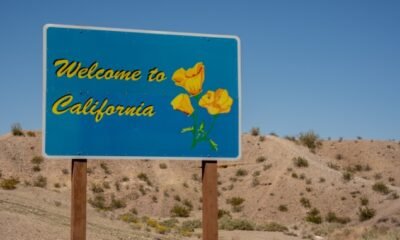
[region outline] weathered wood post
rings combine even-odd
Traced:
[[[218,240],[218,203],[217,180],[217,161],[202,161],[202,205],[203,203],[202,216],[203,240]]]
[[[72,159],[71,174],[71,236],[70,240],[86,240],[86,204],[87,170],[87,159]]]

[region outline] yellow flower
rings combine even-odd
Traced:
[[[187,70],[181,68],[175,71],[172,77],[172,79],[178,87],[179,86],[180,86],[184,88],[191,96],[195,96],[201,93],[204,80],[205,73],[204,72],[204,64],[201,62],[197,62],[194,67],[190,68]]]
[[[218,89],[214,92],[215,91],[207,91],[207,93],[203,95],[199,101],[199,105],[204,108],[206,108],[208,112],[210,115],[214,115],[224,113],[229,113],[231,109],[232,103],[233,105],[233,100],[229,95],[228,91],[225,89]]]
[[[174,110],[178,110],[188,115],[191,115],[194,111],[193,107],[191,103],[189,95],[181,93],[182,94],[177,95],[171,102],[171,104]]]

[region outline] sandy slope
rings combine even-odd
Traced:
[[[288,140],[268,135],[265,141],[259,141],[258,137],[244,135],[242,139],[243,147],[243,158],[236,162],[219,162],[219,208],[231,211],[232,217],[248,219],[257,223],[277,222],[290,228],[290,231],[302,236],[330,227],[325,225],[308,224],[304,219],[309,210],[301,205],[300,198],[307,198],[312,206],[319,209],[323,217],[330,211],[342,217],[349,217],[352,221],[347,225],[353,227],[379,224],[394,228],[400,224],[400,200],[391,198],[391,195],[383,195],[372,190],[372,185],[378,181],[384,182],[392,192],[400,194],[400,143],[389,141],[324,141],[322,147],[314,154],[304,147]],[[167,218],[173,205],[178,203],[177,196],[182,200],[186,199],[192,203],[194,208],[191,217],[197,219],[201,218],[201,185],[199,181],[201,175],[200,162],[170,161],[105,161],[91,160],[88,164],[90,171],[88,175],[88,195],[91,199],[94,195],[91,189],[93,184],[102,185],[107,182],[111,187],[103,192],[108,200],[112,195],[128,203],[126,208],[104,213],[99,212],[90,207],[89,238],[96,239],[134,239],[152,239],[152,233],[133,231],[127,224],[113,219],[132,208],[136,208],[140,216]],[[9,134],[0,138],[0,169],[4,178],[12,176],[18,177],[21,182],[17,190],[11,191],[0,190],[0,221],[7,224],[0,224],[0,233],[14,237],[9,239],[39,239],[45,232],[50,239],[65,239],[59,236],[68,236],[68,211],[70,175],[64,171],[70,169],[70,161],[46,159],[40,166],[41,172],[32,171],[31,157],[41,155],[41,134],[37,133],[37,137],[14,137]],[[282,234],[253,232],[238,234],[227,232],[221,236],[228,240],[251,239],[292,239]],[[360,223],[357,216],[361,197],[367,197],[371,208],[376,209],[376,216],[368,221]],[[234,213],[227,201],[230,197],[240,197],[245,199],[242,212]],[[48,183],[46,189],[31,187],[24,187],[24,182],[31,184],[38,175],[46,176]],[[352,180],[344,181],[342,173],[357,165],[369,166],[369,171],[354,171]],[[295,156],[306,158],[310,166],[303,168],[296,167],[292,160]],[[145,173],[151,182],[151,186],[136,177],[140,173]],[[239,168],[248,172],[246,176],[235,176]],[[284,212],[279,210],[279,205],[285,205],[288,210]],[[263,162],[256,162],[261,155],[267,159]],[[167,169],[161,169],[159,163],[166,163]],[[104,170],[102,163],[106,165],[110,173]],[[62,206],[55,206],[55,202],[60,202]],[[259,184],[253,184],[256,178]],[[338,167],[332,169],[332,164]],[[337,154],[342,156],[339,160]],[[56,182],[61,188],[56,187]]]

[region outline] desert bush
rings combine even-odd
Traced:
[[[366,197],[361,197],[360,200],[360,204],[363,206],[367,206],[369,202],[368,198]]]
[[[265,164],[267,165],[263,165],[263,170],[265,171],[271,168],[272,166],[272,164]]]
[[[202,227],[202,222],[199,220],[189,220],[182,222],[181,229],[182,230],[192,232],[194,232],[194,230]]]
[[[311,204],[309,199],[303,197],[300,199],[300,203],[301,203],[303,207],[307,208],[311,208]]]
[[[266,137],[265,139],[265,136],[261,135],[260,137],[259,135],[259,141],[261,142],[265,141]]]
[[[189,217],[190,213],[190,211],[187,207],[177,204],[175,204],[171,210],[170,211],[170,212],[173,218],[174,217]]]
[[[365,206],[364,207],[360,207],[357,214],[358,214],[359,218],[360,222],[368,220],[374,217],[376,212],[376,210],[371,208],[369,208]]]
[[[296,178],[297,180],[298,176],[297,173],[294,172],[291,174],[292,178]]]
[[[160,169],[167,169],[167,164],[165,163],[160,163],[159,166]]]
[[[323,144],[322,143],[318,135],[312,131],[309,131],[305,133],[300,133],[299,140],[300,143],[305,146],[309,148],[309,150],[313,152],[319,147]]]
[[[307,159],[300,157],[295,157],[294,159],[293,157],[293,162],[295,166],[300,168],[303,167],[307,167],[309,166],[308,161]]]
[[[179,202],[181,201],[181,199],[179,195],[174,195],[174,200],[175,200]]]
[[[12,177],[6,179],[2,179],[0,183],[0,187],[5,190],[12,190],[16,189],[16,185],[20,182],[18,178]]]
[[[137,177],[141,180],[147,183],[147,185],[152,186],[152,182],[150,181],[147,175],[148,174],[143,173],[139,173]]]
[[[323,177],[320,177],[319,180],[320,183],[323,183],[327,180]]]
[[[311,211],[307,212],[306,221],[317,224],[321,224],[322,222],[322,217],[320,215],[320,211],[318,209],[314,208]]]
[[[65,175],[69,174],[69,170],[65,168],[63,170],[62,168],[62,173]]]
[[[105,181],[105,182],[102,183],[103,188],[108,189],[110,189],[111,188],[110,183]]]
[[[388,199],[393,200],[399,199],[400,196],[399,195],[397,192],[393,192],[389,197]]]
[[[125,182],[129,181],[129,177],[125,176],[123,176],[121,180],[123,181],[121,182]]]
[[[372,169],[369,164],[366,164],[364,167],[364,171],[371,171]]]
[[[189,210],[190,211],[194,210],[193,209],[193,205],[191,201],[187,199],[186,199],[182,202],[184,206],[186,206]]]
[[[15,123],[11,125],[11,131],[14,137],[15,136],[24,136],[24,133],[20,124],[21,123]]]
[[[61,187],[60,183],[54,183],[54,187],[56,188],[60,188]]]
[[[262,156],[258,156],[260,157],[257,157],[256,161],[257,163],[261,163],[266,161],[266,157]]]
[[[390,193],[390,191],[388,187],[382,182],[379,182],[375,183],[372,187],[373,190],[382,194],[386,195]]]
[[[350,181],[353,177],[353,174],[351,172],[347,171],[345,172],[343,172],[342,175],[343,180],[346,182]]]
[[[120,191],[121,190],[121,186],[120,181],[117,180],[117,182],[116,180],[114,184],[116,191]]]
[[[192,180],[194,181],[196,181],[200,182],[201,180],[198,174],[194,173],[193,175],[192,173]]]
[[[382,179],[382,174],[380,173],[376,173],[374,176],[375,181],[376,180],[378,180]]]
[[[163,225],[158,223],[158,222],[154,220],[156,223],[153,227],[156,232],[160,234],[165,234],[171,231],[171,229]]]
[[[28,131],[27,134],[29,137],[35,137],[36,136],[35,132],[31,131]]]
[[[223,209],[219,209],[218,212],[218,219],[219,219],[224,216],[226,215],[227,216],[231,218],[232,217],[230,211],[225,210]]]
[[[187,182],[184,182],[182,185],[184,186],[182,187],[189,188],[189,184],[188,186]]]
[[[284,138],[287,140],[297,143],[297,141],[296,137],[292,136],[285,136]]]
[[[179,222],[176,218],[172,218],[165,220],[160,223],[161,224],[164,226],[168,227],[169,228],[175,228]]]
[[[108,175],[112,173],[111,172],[107,164],[103,162],[101,164],[100,162],[100,167],[103,169],[104,173]]]
[[[339,160],[343,159],[343,155],[339,153],[335,155],[335,157],[338,161]]]
[[[218,222],[219,229],[232,231],[235,230],[251,231],[255,229],[255,224],[247,220],[243,219],[233,219],[227,216],[223,216]]]
[[[260,176],[260,171],[256,171],[254,172],[253,172],[252,176],[255,177],[256,177]]]
[[[282,212],[287,212],[288,210],[288,209],[287,205],[279,205],[278,210]]]
[[[47,185],[47,178],[40,175],[39,176],[35,178],[33,182],[33,186],[38,187],[45,188]]]
[[[104,192],[104,189],[98,184],[92,183],[91,187],[91,191],[94,193],[100,193]]]
[[[251,135],[254,136],[259,136],[260,132],[260,128],[256,127],[253,127],[251,130]]]
[[[226,203],[231,205],[232,207],[232,211],[235,212],[239,212],[243,209],[243,205],[241,204],[246,200],[240,197],[233,197],[231,198],[226,200]]]
[[[284,232],[288,231],[288,228],[285,226],[275,222],[271,222],[269,223],[268,223],[257,226],[257,230],[259,231],[276,232]]]
[[[346,217],[339,217],[333,212],[328,212],[325,218],[326,221],[332,223],[334,222],[342,224],[346,224],[350,222],[351,221],[350,218]]]
[[[144,185],[140,185],[139,188],[139,190],[143,196],[146,195],[146,191],[143,186]]]
[[[123,214],[119,216],[119,219],[125,222],[130,223],[137,223],[139,222],[139,218],[134,214],[133,214],[130,212]]]
[[[326,165],[330,168],[336,170],[340,170],[340,166],[331,162],[330,162]]]
[[[114,209],[118,209],[125,208],[127,206],[126,202],[122,199],[117,199],[113,196],[112,195],[111,203],[109,208],[112,210]]]
[[[108,206],[107,208],[106,203],[105,196],[102,194],[96,194],[93,199],[91,198],[90,197],[88,201],[89,203],[93,208],[96,208],[102,210],[108,210]]]
[[[37,172],[41,171],[41,169],[39,165],[35,165],[32,167],[32,171]]]
[[[35,156],[31,159],[31,163],[33,164],[37,164],[37,165],[41,164],[44,160],[45,159],[41,156]]]
[[[237,170],[235,175],[238,177],[240,177],[248,175],[248,171],[244,169],[241,168]]]

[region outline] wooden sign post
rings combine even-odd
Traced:
[[[218,240],[218,203],[217,180],[217,161],[202,161],[202,205],[203,203],[202,216],[203,240]]]
[[[86,240],[86,198],[87,176],[87,159],[73,159],[71,169],[71,236],[70,240]]]

